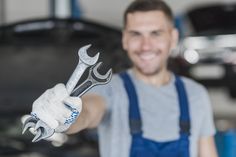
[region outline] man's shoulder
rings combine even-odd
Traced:
[[[118,83],[119,84],[123,82],[121,76],[122,73],[126,73],[129,74],[130,77],[130,73],[129,70],[125,70],[127,71],[123,71],[118,73],[113,74],[111,82],[117,84]]]
[[[209,105],[209,95],[206,87],[198,82],[190,78],[185,77],[181,76],[182,79],[184,83],[185,87],[189,100],[194,108],[204,108]]]
[[[113,74],[111,81],[111,83],[118,84],[116,83],[121,83],[122,81],[120,75],[120,73],[117,73]]]
[[[192,92],[195,92],[193,91],[198,92],[204,92],[206,91],[206,87],[200,83],[190,78],[184,76],[180,76],[183,81],[186,88]]]

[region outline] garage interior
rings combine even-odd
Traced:
[[[61,156],[70,157],[74,156],[83,157],[98,157],[98,138],[95,130],[85,130],[77,134],[69,136],[67,141],[63,145],[57,146],[46,141],[42,141],[35,143],[30,142],[34,136],[29,133],[22,135],[22,128],[21,117],[26,114],[30,113],[32,102],[44,91],[59,82],[65,83],[77,64],[78,60],[77,52],[80,47],[89,44],[93,44],[88,53],[92,56],[97,52],[101,52],[100,60],[104,62],[104,72],[111,67],[116,74],[130,66],[130,62],[121,46],[122,15],[123,10],[129,3],[129,1],[101,0],[99,2],[82,0],[43,0],[39,1],[33,0],[0,0],[0,112],[0,157],[38,157]],[[236,64],[230,64],[224,60],[229,56],[234,56],[236,61],[236,1],[222,1],[218,0],[198,1],[183,0],[179,2],[176,0],[167,0],[174,12],[176,25],[180,32],[180,41],[178,47],[172,54],[168,67],[177,73],[193,79],[201,83],[207,88],[211,101],[214,114],[214,120],[217,131],[215,138],[219,157],[236,157]],[[182,5],[175,5],[180,2]]]

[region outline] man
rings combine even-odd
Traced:
[[[58,84],[53,88],[48,90],[34,102],[32,113],[56,130],[64,131],[68,134],[75,133],[83,129],[98,127],[100,152],[102,157],[152,157],[156,156],[161,157],[217,157],[213,138],[215,131],[209,99],[205,88],[192,80],[178,76],[167,70],[167,61],[170,54],[177,44],[178,36],[178,32],[173,25],[173,16],[169,7],[162,0],[135,0],[127,9],[124,15],[124,25],[122,42],[124,48],[133,64],[132,68],[123,73],[114,75],[111,81],[108,85],[99,87],[83,97],[81,102],[80,98],[69,97],[64,84]],[[82,104],[83,101],[83,108],[75,123],[71,108],[80,112]],[[70,125],[69,129],[62,129],[66,123]]]

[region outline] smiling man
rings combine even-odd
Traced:
[[[157,76],[158,77],[162,76],[163,77],[170,77],[167,70],[167,61],[172,49],[176,46],[176,43],[178,38],[178,34],[177,30],[173,28],[173,25],[163,12],[157,11],[151,11],[143,12],[139,11],[132,13],[127,14],[126,24],[125,28],[123,32],[123,47],[127,52],[134,66],[133,68],[136,74],[140,74],[144,77],[148,79],[153,78],[154,80],[158,80]]]
[[[176,45],[178,40],[178,31],[174,28],[173,21],[173,16],[170,8],[162,0],[136,0],[129,5],[124,14],[123,47],[127,52],[129,57],[133,64],[132,68],[119,74],[115,74],[109,84],[105,86],[98,87],[82,98],[83,99],[70,97],[63,84],[59,84],[46,92],[34,102],[32,113],[49,125],[57,130],[65,125],[65,121],[72,118],[73,110],[80,110],[83,105],[82,111],[77,118],[75,122],[71,121],[69,130],[63,130],[68,134],[75,133],[83,129],[88,128],[98,127],[100,153],[102,157],[217,157],[213,136],[215,131],[210,101],[206,90],[203,86],[187,78],[176,75],[167,69],[167,63],[169,55]]]

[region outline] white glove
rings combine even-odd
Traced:
[[[38,118],[44,122],[50,127],[54,129],[55,129],[56,132],[63,132],[67,130],[71,124],[75,122],[75,121],[79,115],[82,109],[82,102],[80,98],[78,97],[70,97],[69,94],[66,89],[65,85],[60,83],[61,84],[58,84],[52,88],[45,91],[39,98],[35,100],[32,107],[32,111],[31,115],[32,115]]]

